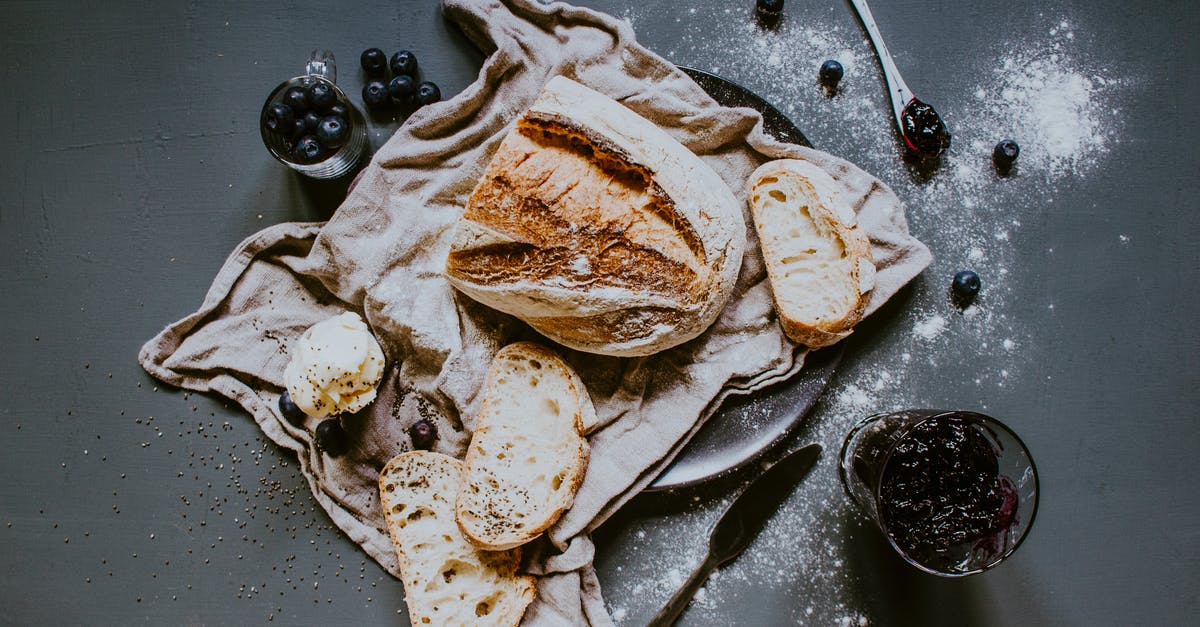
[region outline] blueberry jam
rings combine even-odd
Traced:
[[[955,414],[944,414],[918,424],[897,443],[880,476],[879,493],[880,514],[884,527],[896,546],[915,562],[935,571],[950,572],[966,567],[972,561],[990,562],[1008,549],[1007,530],[1017,523],[1017,493],[1012,480],[1000,473],[997,447],[984,427]]]
[[[938,158],[950,147],[951,136],[942,120],[933,107],[913,97],[901,112],[901,130],[904,141],[911,152],[922,158]]]

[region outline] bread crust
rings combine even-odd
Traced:
[[[710,167],[652,123],[613,100],[564,77],[555,77],[505,138],[471,196],[454,235],[446,267],[446,278],[468,297],[520,318],[557,343],[582,351],[617,356],[648,355],[692,339],[709,327],[726,303],[736,281],[745,245],[746,228],[740,207],[731,190]]]
[[[786,335],[795,342],[813,348],[829,346],[850,335],[855,325],[861,320],[874,285],[874,268],[869,239],[857,227],[854,210],[840,198],[840,187],[828,173],[812,163],[795,159],[782,159],[766,163],[753,172],[748,182],[748,201],[759,237],[780,323]],[[787,305],[787,299],[798,295],[788,293],[790,287],[785,279],[781,254],[770,247],[771,236],[787,225],[767,223],[764,206],[772,190],[786,197],[788,207],[800,219],[806,214],[825,238],[842,246],[842,262],[833,271],[846,272],[843,282],[851,292],[847,306],[836,316],[816,319]]]
[[[556,352],[534,342],[518,342],[506,346],[497,353],[490,368],[471,444],[465,457],[463,476],[464,486],[456,501],[456,519],[463,536],[478,547],[489,550],[503,550],[518,547],[536,538],[552,526],[573,503],[574,497],[584,479],[590,455],[590,447],[583,434],[597,422],[594,408],[586,389],[576,373]],[[566,397],[549,399],[557,408],[565,404],[571,407],[573,441],[564,444],[573,452],[565,467],[549,467],[542,470],[545,477],[560,473],[566,488],[552,491],[553,502],[539,504],[546,508],[540,519],[522,515],[520,520],[507,519],[505,511],[495,509],[470,516],[466,513],[480,508],[479,498],[471,498],[473,486],[485,501],[514,499],[517,495],[503,492],[505,488],[514,489],[531,488],[518,480],[506,481],[499,488],[488,488],[487,479],[499,475],[489,465],[501,465],[489,458],[487,452],[495,447],[496,442],[484,443],[501,421],[535,421],[534,416],[514,415],[512,407],[498,408],[505,401],[499,396],[508,389],[504,364],[510,360],[523,360],[536,363],[566,383]],[[519,450],[504,451],[514,458],[527,453]],[[552,425],[532,424],[544,431],[552,429]],[[513,531],[513,524],[520,524],[520,531]]]

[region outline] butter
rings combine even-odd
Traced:
[[[284,372],[284,381],[294,403],[307,415],[318,418],[336,414],[357,412],[374,400],[385,364],[382,349],[363,320],[355,312],[347,312],[316,324],[309,328],[291,347],[291,359]]]

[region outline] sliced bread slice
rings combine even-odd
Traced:
[[[748,199],[781,324],[786,335],[794,341],[812,348],[828,346],[848,336],[861,318],[874,283],[875,272],[868,238],[856,228],[856,214],[838,194],[839,186],[827,172],[806,160],[785,159],[769,162],[758,168],[750,177]]]
[[[554,352],[536,343],[520,342],[501,348],[492,361],[472,439],[465,460],[464,484],[457,501],[457,522],[466,537],[480,547],[496,550],[519,546],[531,540],[547,529],[571,506],[586,470],[590,449],[583,433],[596,422],[595,412],[587,392],[574,370]]]
[[[379,474],[379,486],[387,524],[397,554],[411,622],[414,627],[445,625],[479,625],[516,626],[534,597],[536,579],[518,573],[520,549],[494,552],[479,549],[462,536],[454,519],[454,502],[461,482],[463,463],[456,459],[436,452],[414,451],[400,454],[389,462]]]

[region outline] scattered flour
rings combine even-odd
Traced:
[[[926,340],[934,339],[944,331],[947,326],[947,322],[946,318],[940,315],[933,315],[917,322],[913,328],[913,332],[919,337]]]
[[[760,30],[745,7],[727,8],[722,16],[679,18],[684,34],[658,53],[675,63],[717,73],[758,93],[795,121],[815,146],[856,163],[891,186],[905,204],[911,231],[931,248],[935,261],[916,282],[904,310],[896,313],[886,341],[869,344],[841,364],[838,376],[814,409],[801,439],[822,443],[827,454],[802,489],[788,501],[748,551],[707,584],[696,606],[717,617],[716,609],[749,601],[740,595],[802,590],[809,602],[797,605],[792,623],[816,625],[869,625],[870,596],[859,582],[864,566],[849,559],[844,541],[872,533],[844,496],[833,461],[847,430],[872,413],[911,407],[961,406],[987,412],[989,398],[1006,395],[1006,387],[1029,363],[1026,320],[1017,320],[1012,280],[1034,270],[1035,260],[1018,258],[1015,247],[1072,181],[1099,168],[1118,140],[1122,120],[1117,101],[1129,82],[1113,78],[1078,52],[1077,24],[1045,17],[1041,26],[1018,39],[997,43],[997,54],[953,67],[964,87],[959,97],[933,102],[953,134],[953,144],[932,176],[917,174],[904,161],[878,65],[863,32],[843,8],[790,4],[777,31]],[[728,497],[696,502],[687,511],[634,521],[621,543],[622,584],[601,580],[616,622],[642,621],[667,599],[703,556],[705,533],[728,502]],[[959,312],[951,305],[947,292],[952,274],[967,267],[980,274],[984,286],[976,303]],[[992,146],[1006,137],[1018,141],[1022,152],[1010,177],[997,176],[991,162]],[[846,70],[838,92],[830,98],[816,83],[817,69],[825,59],[837,59]],[[625,16],[637,31],[669,18],[669,9],[648,5]],[[944,398],[920,396],[913,390],[946,389]],[[641,546],[653,552],[653,560],[636,560]],[[1054,315],[1054,304],[1046,303],[1046,316]]]

